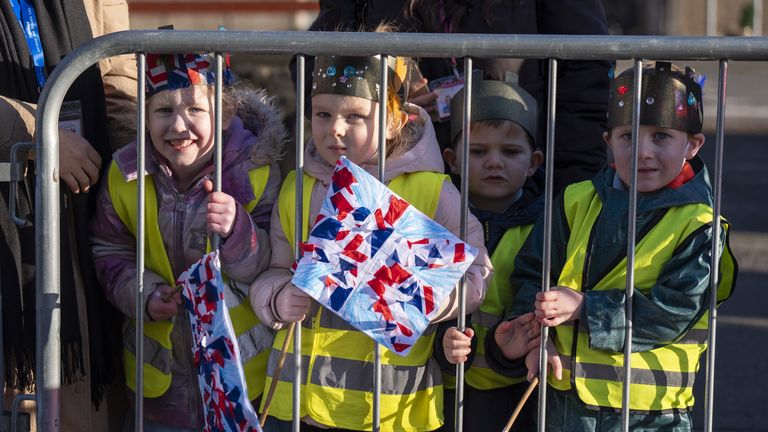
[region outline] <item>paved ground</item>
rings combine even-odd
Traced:
[[[768,182],[764,167],[768,162],[768,153],[765,148],[766,135],[726,135],[725,140],[725,154],[723,174],[723,211],[734,226],[732,245],[740,267],[735,293],[729,301],[719,308],[719,323],[717,335],[717,351],[715,369],[715,413],[713,419],[714,431],[768,431],[768,416],[765,411],[768,398],[768,374],[765,370],[768,365],[768,292],[765,288],[765,279],[768,274],[768,217],[768,201],[766,197]],[[703,363],[697,378],[695,424],[699,428],[703,428],[704,394],[706,367]],[[712,166],[711,158],[714,152],[714,137],[709,136],[705,149],[704,159],[709,159],[708,166]]]

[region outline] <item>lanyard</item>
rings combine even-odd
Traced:
[[[24,33],[31,56],[38,84],[38,88],[42,89],[46,81],[45,72],[45,60],[38,28],[35,10],[28,0],[10,0],[11,5]]]

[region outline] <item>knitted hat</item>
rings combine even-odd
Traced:
[[[313,74],[312,96],[319,94],[334,94],[360,97],[374,101],[378,101],[380,82],[380,55],[361,57],[339,56],[316,56]],[[407,70],[407,60],[402,57],[389,57],[389,71],[388,82],[397,92],[404,83]]]
[[[701,132],[703,120],[702,87],[695,77],[695,70],[686,66],[683,72],[668,62],[657,62],[643,69],[642,76],[640,125],[650,125],[696,133]],[[608,114],[608,129],[632,124],[634,73],[634,68],[626,70],[611,82],[610,100]]]
[[[507,120],[517,123],[527,132],[534,141],[534,148],[537,134],[537,122],[538,112],[535,98],[519,86],[517,74],[507,73],[504,81],[478,79],[473,82],[471,113],[471,122],[486,120]],[[451,132],[452,142],[461,133],[463,125],[464,105],[464,88],[451,99]]]
[[[146,54],[146,94],[148,98],[162,90],[175,90],[199,84],[215,85],[215,60],[213,54]],[[223,85],[229,85],[231,81],[231,74],[229,66],[229,56],[226,55],[223,70]]]

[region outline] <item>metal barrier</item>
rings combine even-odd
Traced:
[[[714,196],[714,221],[719,219],[721,189],[727,60],[768,60],[768,38],[644,37],[621,37],[538,35],[494,35],[370,33],[166,31],[127,31],[100,37],[75,50],[55,69],[42,93],[37,114],[36,232],[37,342],[37,422],[42,432],[59,430],[60,348],[60,310],[58,306],[60,293],[58,143],[57,118],[66,92],[78,75],[101,59],[121,54],[136,53],[139,67],[137,121],[140,165],[144,160],[144,86],[143,69],[146,53],[217,52],[217,71],[221,72],[221,52],[298,55],[297,94],[304,94],[304,57],[318,55],[401,55],[415,57],[465,57],[465,67],[471,68],[473,58],[511,57],[520,58],[548,58],[551,72],[556,72],[559,59],[604,60],[634,59],[636,74],[635,88],[639,90],[643,59],[670,60],[716,60],[720,62],[716,151],[717,162],[713,174]],[[708,364],[707,369],[706,431],[712,431],[715,350],[717,259],[712,269]],[[631,309],[634,250],[634,211],[636,207],[637,167],[633,160],[629,225],[627,295],[627,341],[631,341],[632,322]],[[547,159],[545,226],[542,290],[549,290],[553,157]],[[304,99],[298,96],[296,115],[296,200],[302,201]],[[550,72],[546,153],[553,156],[557,74]],[[142,385],[141,320],[137,322],[137,393],[136,430],[142,430]],[[543,432],[546,407],[546,362],[542,354],[539,401],[539,430]],[[462,236],[466,235],[468,205],[467,190],[468,159],[464,153],[462,168]],[[463,369],[457,368],[456,430],[462,430]],[[219,153],[221,145],[221,76],[219,72],[216,85],[216,146]],[[465,98],[463,152],[467,151],[469,138],[470,94],[467,90]],[[633,157],[637,155],[640,92],[636,91],[633,131]],[[294,376],[301,376],[301,331],[295,331]],[[299,431],[299,379],[294,383],[293,430]],[[139,176],[139,233],[143,233],[143,177]],[[629,386],[623,386],[623,430],[627,432]],[[138,270],[143,268],[143,234],[137,236]],[[380,361],[376,363],[374,400],[378,402],[380,387]],[[461,303],[460,327],[464,326],[464,283],[460,287]],[[379,406],[375,402],[373,430],[379,430]],[[715,235],[712,247],[714,257],[719,249],[719,236]],[[541,342],[542,353],[549,333],[544,329]],[[384,122],[387,111],[382,103],[379,121]],[[467,73],[465,86],[471,89],[473,76]],[[383,179],[384,161],[380,158],[379,177]],[[296,220],[301,220],[301,206],[296,205]],[[624,380],[628,383],[631,370],[626,366]],[[386,87],[386,73],[382,73],[382,93]],[[301,224],[297,224],[296,240],[301,238]],[[379,140],[383,146],[385,128],[381,128]],[[142,315],[143,305],[137,304],[138,317]],[[141,279],[136,290],[143,290]],[[717,235],[720,225],[714,224]]]

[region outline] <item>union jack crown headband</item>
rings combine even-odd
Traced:
[[[159,92],[166,90],[175,90],[201,84],[208,85],[215,85],[215,63],[213,54],[147,54],[145,71],[146,75],[146,85],[145,90],[148,98]],[[223,85],[229,85],[232,79],[229,64],[229,55],[225,55],[222,80]]]

